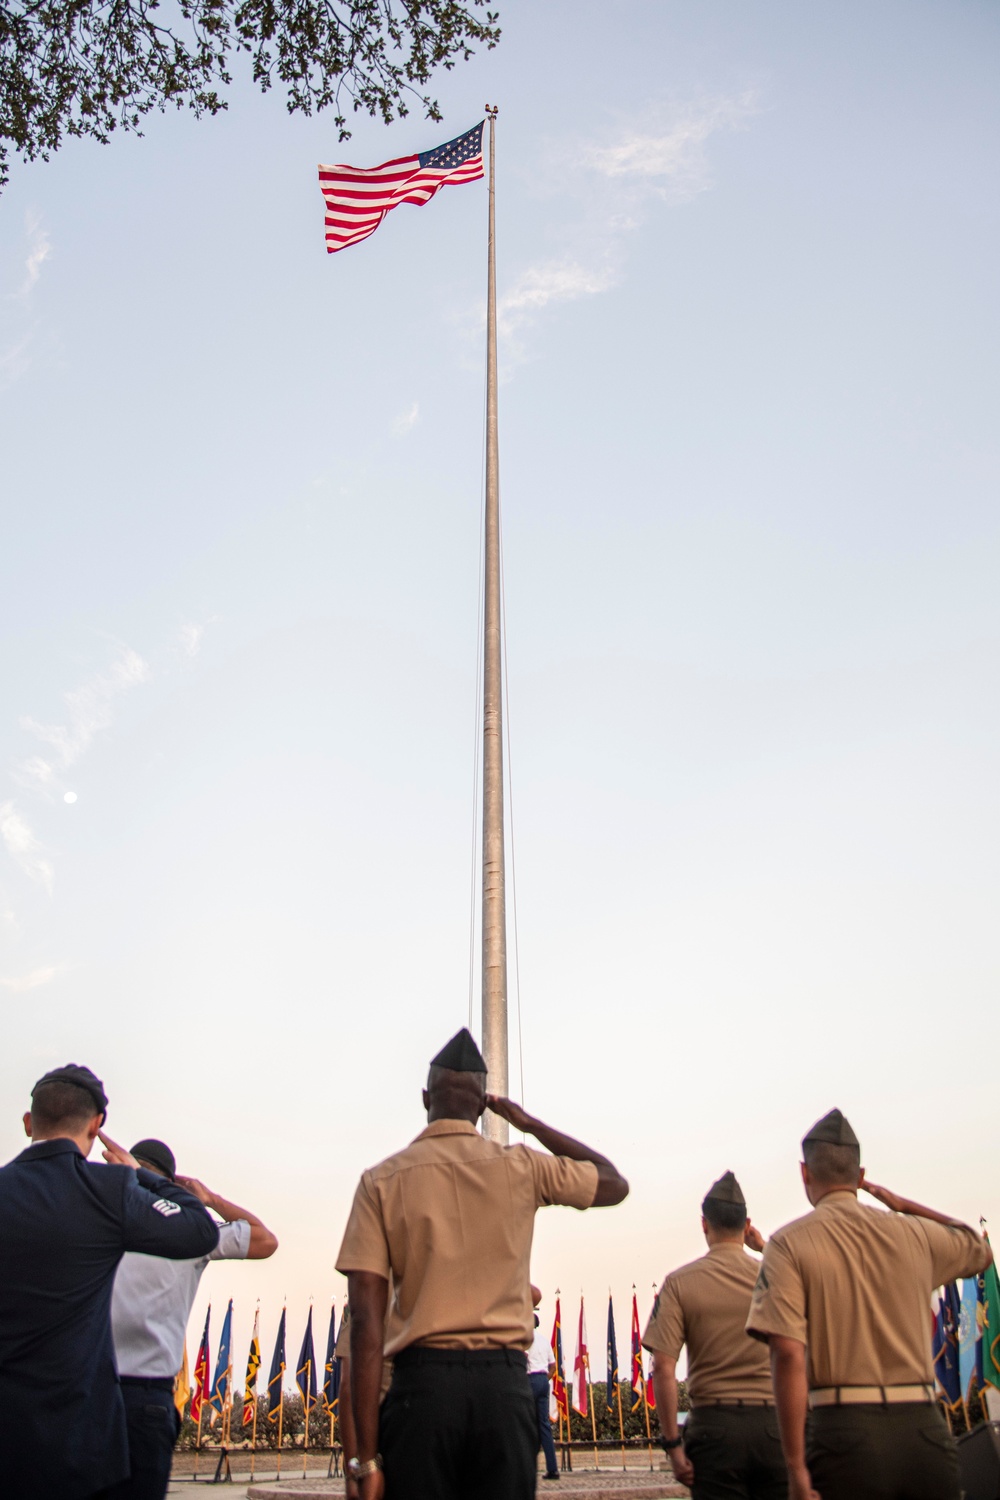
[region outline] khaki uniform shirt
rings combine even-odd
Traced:
[[[544,1154],[521,1145],[507,1147],[485,1140],[470,1122],[444,1118],[429,1125],[407,1148],[361,1175],[336,1265],[340,1272],[365,1271],[393,1279],[385,1352],[388,1359],[413,1343],[446,1348],[530,1347],[534,1331],[529,1266],[535,1212],[540,1205],[563,1204],[583,1209],[592,1206],[599,1178],[595,1164]]]
[[[746,1323],[759,1264],[738,1242],[712,1245],[706,1255],[672,1272],[664,1281],[642,1339],[645,1347],[675,1361],[686,1344],[688,1367],[687,1385],[692,1406],[743,1399],[773,1400],[768,1349],[747,1335]]]
[[[860,1203],[853,1191],[841,1190],[826,1195],[812,1212],[776,1232],[767,1243],[746,1329],[758,1339],[773,1334],[788,1336],[807,1345],[810,1387],[932,1384],[930,1293],[939,1285],[980,1272],[990,1261],[988,1244],[972,1228],[951,1228],[914,1216],[885,1212]]]

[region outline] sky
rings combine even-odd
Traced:
[[[633,1283],[643,1318],[665,1272],[700,1253],[699,1202],[712,1179],[733,1168],[765,1234],[804,1211],[797,1142],[835,1104],[855,1123],[871,1178],[964,1218],[1000,1221],[994,1160],[998,862],[998,285],[1000,12],[990,3],[643,0],[510,0],[499,47],[435,79],[441,124],[413,113],[389,128],[359,117],[341,146],[330,115],[294,119],[239,68],[224,117],[151,116],[143,139],[67,143],[50,162],[18,165],[0,202],[0,441],[4,522],[0,566],[0,987],[5,1007],[0,1154],[17,1154],[30,1084],[51,1065],[86,1061],[106,1082],[114,1138],[164,1137],[186,1171],[262,1217],[282,1242],[271,1262],[211,1266],[193,1312],[190,1339],[234,1297],[238,1365],[259,1297],[266,1360],[284,1297],[296,1352],[311,1297],[319,1326],[346,1289],[333,1264],[358,1174],[417,1135],[427,1061],[468,1017],[486,252],[484,184],[445,189],[425,208],[399,207],[366,244],[327,256],[316,163],[370,165],[451,139],[496,103],[500,417],[519,1003],[512,980],[512,1088],[532,1112],[605,1152],[632,1182],[620,1209],[539,1214],[532,1267],[550,1309],[585,1294],[598,1378],[609,1287],[624,1340]]]

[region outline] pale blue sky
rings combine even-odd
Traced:
[[[614,1284],[623,1340],[627,1297],[698,1251],[697,1205],[709,1181],[732,1166],[765,1232],[802,1210],[796,1145],[804,1127],[836,1102],[855,1120],[873,1178],[967,1216],[999,1214],[989,1062],[996,1044],[998,519],[998,10],[991,4],[515,3],[503,6],[501,47],[436,81],[445,122],[358,123],[342,148],[329,119],[297,120],[241,80],[223,119],[151,118],[145,140],[68,144],[51,163],[18,168],[0,204],[0,442],[3,454],[0,905],[6,1009],[0,1152],[13,1155],[27,1087],[51,1063],[84,1059],[106,1078],[116,1136],[165,1135],[188,1168],[260,1213],[284,1242],[265,1267],[212,1268],[195,1312],[235,1294],[241,1351],[258,1295],[268,1344],[286,1291],[296,1349],[307,1299],[341,1292],[332,1264],[357,1172],[416,1134],[425,1061],[466,1017],[486,205],[482,184],[444,191],[424,210],[400,207],[364,246],[326,256],[316,162],[370,164],[449,139],[497,101],[502,450],[527,1106],[608,1151],[634,1183],[622,1210],[540,1215],[535,1272],[547,1290],[587,1291],[592,1343],[603,1347],[603,1299]]]

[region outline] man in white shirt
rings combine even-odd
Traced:
[[[139,1142],[130,1153],[148,1170],[183,1186],[221,1219],[218,1246],[206,1256],[174,1262],[156,1256],[126,1253],[116,1272],[111,1311],[113,1339],[128,1426],[130,1478],[107,1492],[108,1500],[165,1500],[179,1420],[173,1400],[174,1379],[182,1364],[186,1326],[202,1274],[210,1260],[269,1258],[277,1248],[277,1238],[257,1217],[206,1188],[199,1180],[178,1176],[173,1152],[161,1141],[150,1139]]]
[[[541,1327],[537,1309],[541,1300],[541,1290],[532,1284],[531,1290],[534,1309],[535,1334],[528,1355],[528,1374],[537,1409],[540,1445],[544,1453],[546,1464],[545,1480],[552,1481],[560,1479],[550,1418],[550,1380],[556,1369],[550,1342]]]

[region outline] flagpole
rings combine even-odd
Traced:
[[[483,804],[482,860],[482,1037],[490,1092],[502,1096],[508,1094],[508,1057],[502,700],[497,346],[495,239],[495,123],[498,107],[485,106],[489,130],[487,353],[484,593]],[[483,1119],[483,1135],[506,1146],[509,1139],[508,1123],[489,1111]]]
[[[627,1469],[624,1436],[620,1378],[616,1386],[620,1433],[623,1472]]]
[[[304,1401],[305,1416],[303,1461],[303,1474],[305,1478],[307,1471],[307,1460],[309,1436],[309,1396],[312,1368],[312,1360],[306,1360],[306,1380],[305,1384],[306,1394]]]
[[[589,1402],[592,1421],[592,1429],[595,1463],[595,1470],[599,1470],[599,1461],[597,1443],[596,1420],[596,1412],[593,1394],[593,1384],[590,1373],[589,1349],[585,1359],[585,1376],[587,1381]]]

